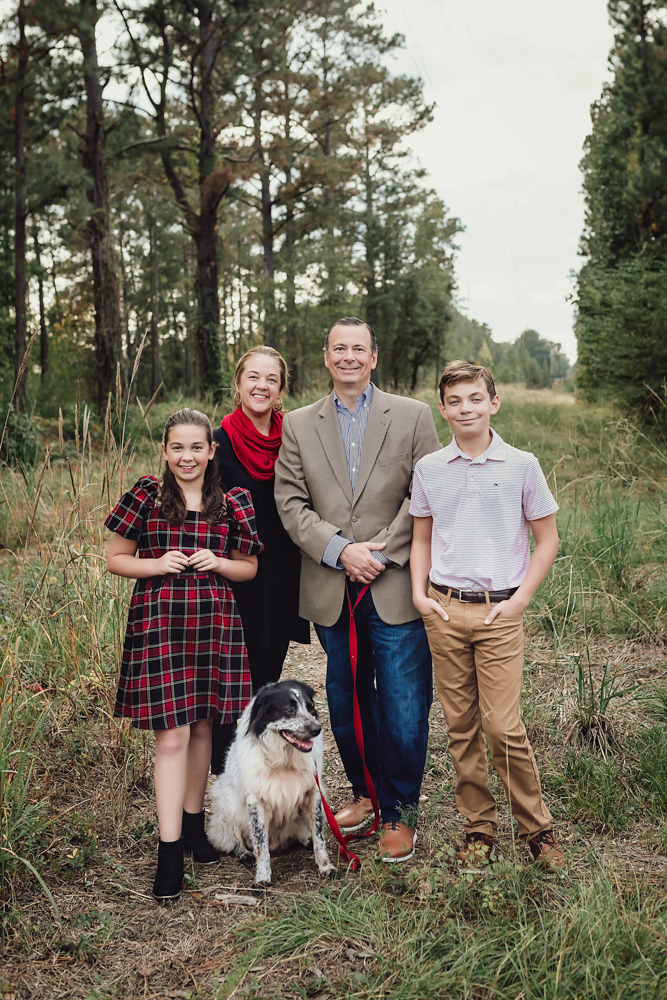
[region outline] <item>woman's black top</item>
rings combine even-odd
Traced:
[[[265,550],[258,556],[258,572],[252,581],[232,584],[248,645],[267,647],[286,639],[306,643],[310,643],[310,624],[298,615],[301,557],[299,551],[286,532],[279,517],[274,497],[274,480],[262,481],[254,479],[238,458],[224,429],[220,426],[212,434],[217,444],[216,459],[220,463],[225,490],[240,486],[250,492],[256,515],[257,532]]]

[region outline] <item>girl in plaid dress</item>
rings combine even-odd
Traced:
[[[165,426],[162,448],[166,466],[161,484],[152,476],[142,477],[121,499],[105,522],[113,533],[106,562],[111,573],[137,580],[132,596],[114,715],[131,718],[133,725],[155,731],[155,786],[159,827],[158,866],[153,891],[157,899],[177,898],[181,891],[184,847],[199,863],[214,863],[219,858],[205,835],[203,803],[211,751],[211,727],[213,719],[225,724],[239,717],[251,697],[251,684],[242,626],[229,582],[252,580],[257,570],[257,555],[263,548],[256,534],[254,509],[248,491],[237,487],[225,495],[208,418],[197,410],[183,409],[172,415]]]

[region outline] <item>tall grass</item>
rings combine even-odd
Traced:
[[[106,573],[104,518],[109,509],[136,476],[135,467],[145,473],[158,468],[157,449],[153,446],[149,421],[150,407],[138,407],[138,417],[118,399],[109,401],[103,424],[94,425],[88,406],[75,406],[72,441],[65,441],[62,414],[57,426],[58,439],[46,447],[42,463],[34,470],[4,467],[1,487],[0,536],[4,550],[0,563],[0,640],[5,651],[0,670],[0,818],[0,897],[7,900],[12,878],[27,865],[36,876],[47,861],[48,832],[58,818],[43,793],[50,772],[60,767],[85,780],[94,764],[108,786],[108,802],[120,824],[126,811],[131,776],[147,767],[141,735],[111,721],[116,673],[120,660],[127,609],[128,583]],[[87,843],[89,853],[95,849],[88,813],[72,813],[60,832]],[[85,726],[93,715],[103,726],[101,742],[91,740]],[[81,860],[87,852],[77,849],[72,856]],[[33,777],[39,767],[41,792]],[[127,431],[132,420],[136,426],[134,436]]]

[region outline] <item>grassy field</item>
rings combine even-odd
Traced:
[[[189,871],[180,903],[157,908],[150,896],[157,836],[152,793],[152,740],[111,718],[130,584],[105,573],[103,517],[137,475],[159,470],[155,439],[172,407],[161,403],[144,419],[138,406],[109,413],[104,427],[93,426],[85,409],[43,429],[46,457],[33,469],[2,469],[0,496],[0,817],[0,998],[251,998],[519,1000],[645,999],[667,997],[667,659],[665,622],[667,615],[667,443],[644,435],[617,412],[580,403],[572,395],[505,387],[495,426],[507,442],[537,454],[559,503],[560,557],[529,611],[523,712],[569,866],[564,878],[544,877],[529,865],[503,801],[500,835],[503,863],[485,877],[459,876],[451,860],[461,829],[452,798],[453,777],[440,708],[434,704],[416,862],[397,871],[372,862],[373,844],[359,842],[362,870],[323,887],[309,854],[297,851],[274,862],[275,885],[266,899],[247,900],[251,876],[229,858],[212,872]],[[285,674],[312,682],[325,718],[323,655],[316,643],[291,648]],[[326,734],[326,778],[334,808],[346,797],[344,777],[330,734]]]

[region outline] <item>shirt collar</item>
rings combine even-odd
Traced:
[[[372,399],[373,389],[373,383],[371,381],[365,389],[357,398],[355,411],[365,406],[370,405]],[[337,411],[351,412],[339,398],[334,389],[334,403]]]
[[[487,460],[498,461],[506,461],[505,443],[498,433],[492,428],[490,428],[492,439],[486,451],[474,459],[472,459],[461,450],[453,436],[451,443],[444,450],[447,463],[459,458],[472,464],[485,464]]]

